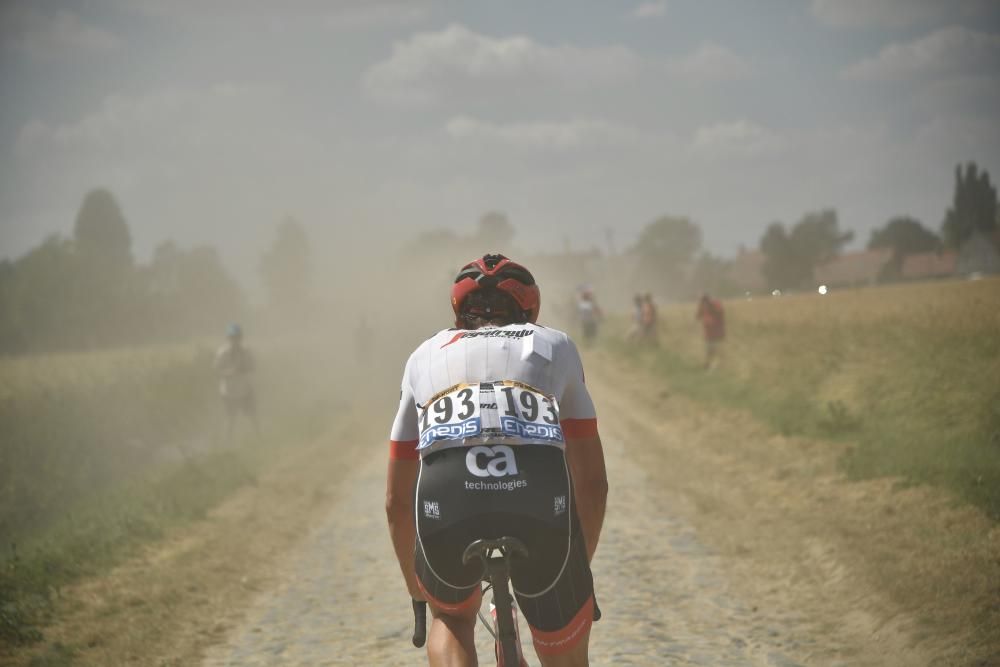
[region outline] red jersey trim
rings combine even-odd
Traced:
[[[389,456],[390,460],[416,460],[420,457],[416,448],[418,440],[398,441],[390,440],[390,449]]]
[[[594,599],[591,595],[578,613],[570,621],[564,628],[554,631],[541,631],[529,626],[533,637],[533,642],[537,652],[543,655],[556,655],[564,653],[570,650],[584,637],[586,632],[591,626],[593,622],[594,606]]]
[[[597,418],[590,418],[588,419],[566,419],[560,421],[566,439],[593,437],[598,435]]]

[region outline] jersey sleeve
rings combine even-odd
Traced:
[[[559,399],[560,420],[566,439],[597,436],[597,423],[595,407],[586,386],[582,362],[575,344],[567,337],[565,346],[560,357],[560,370],[566,379],[566,385]]]
[[[401,385],[399,405],[393,424],[390,436],[390,450],[389,455],[391,460],[416,460],[418,456],[416,447],[419,437],[417,408],[410,379],[410,369],[411,361],[407,361]]]

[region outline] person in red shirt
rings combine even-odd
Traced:
[[[705,344],[705,359],[704,366],[706,370],[710,370],[716,363],[721,354],[721,346],[725,336],[725,317],[722,304],[705,293],[701,298],[694,318],[701,322]]]

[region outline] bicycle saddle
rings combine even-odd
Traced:
[[[463,553],[462,560],[464,565],[475,559],[487,560],[491,551],[499,551],[502,557],[507,558],[513,555],[524,557],[528,557],[528,551],[523,542],[516,538],[507,536],[494,539],[483,539],[475,540],[467,546]]]

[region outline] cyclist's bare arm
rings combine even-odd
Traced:
[[[592,560],[597,547],[605,513],[608,484],[602,445],[599,434],[580,437],[568,437],[566,444],[566,457],[574,487],[576,507],[587,549],[588,560]]]
[[[419,469],[419,460],[395,459],[389,461],[386,494],[386,509],[391,539],[408,591],[413,599],[422,600],[423,596],[418,586],[414,568],[414,553],[416,534],[414,515],[414,489]]]

